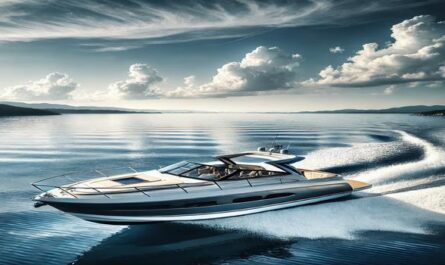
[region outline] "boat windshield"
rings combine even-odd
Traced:
[[[199,164],[187,161],[183,161],[176,163],[162,168],[158,170],[162,173],[168,173],[176,175],[180,174],[183,171],[187,171],[194,167],[201,165]]]
[[[285,172],[271,171],[267,170],[260,166],[254,165],[238,165],[216,164],[201,164],[193,162],[184,161],[159,169],[160,173],[166,173],[179,176],[197,179],[214,181],[219,180],[229,180],[246,179],[250,178],[274,176],[288,174]]]

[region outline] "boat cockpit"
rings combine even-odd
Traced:
[[[280,176],[289,174],[289,173],[278,168],[271,166],[267,169],[265,167],[257,165],[239,164],[228,164],[222,163],[202,164],[193,162],[183,161],[158,170],[162,173],[165,173],[177,176],[202,180],[216,181],[227,180],[231,180],[248,179],[262,177]]]

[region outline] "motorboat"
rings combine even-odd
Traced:
[[[299,168],[294,164],[304,158],[291,154],[280,146],[276,146],[269,149],[262,147],[255,151],[217,156],[216,158],[205,162],[182,161],[157,170],[141,171],[133,170],[129,173],[108,176],[99,170],[100,177],[59,185],[53,185],[48,182],[56,178],[71,179],[69,174],[44,179],[31,184],[43,192],[34,198],[35,206],[48,205],[88,221],[111,224],[131,224],[156,222],[200,220],[239,216],[327,201],[351,195],[353,192],[369,188],[370,184],[354,180],[344,179],[338,174],[316,170]]]

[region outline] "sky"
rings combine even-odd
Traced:
[[[346,108],[375,109],[411,105],[426,105],[445,104],[445,1],[380,0],[370,1],[339,0],[265,1],[208,1],[76,0],[0,0],[0,101],[41,102],[76,105],[107,106],[143,109],[212,111],[275,111],[279,112],[342,109]]]

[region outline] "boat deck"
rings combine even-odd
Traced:
[[[348,184],[353,188],[353,191],[358,191],[370,188],[372,185],[368,183],[363,182],[355,180],[347,180]]]

